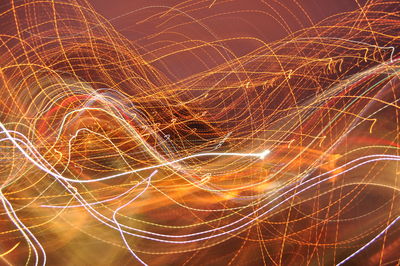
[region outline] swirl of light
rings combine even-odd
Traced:
[[[71,0],[10,0],[0,6],[0,196],[0,261],[8,265],[114,265],[123,264],[166,265],[259,265],[345,265],[350,262],[365,265],[386,265],[399,263],[400,119],[400,38],[400,6],[394,1],[370,1],[356,10],[334,15],[317,23],[302,23],[304,18],[312,22],[311,16],[295,1],[269,3],[263,0],[261,10],[244,10],[234,6],[237,1],[185,1],[173,6],[155,5],[135,9],[108,20],[97,13],[88,2]],[[272,42],[243,34],[222,38],[211,21],[229,16],[245,19],[245,12],[280,26],[285,35]],[[142,36],[131,41],[112,25],[117,22],[134,18],[134,32]],[[240,54],[234,44],[251,48]],[[292,23],[300,24],[292,31]]]

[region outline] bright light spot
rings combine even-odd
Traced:
[[[260,156],[261,161],[262,160],[269,154],[270,154],[270,150],[265,150],[264,152],[260,153],[259,158]]]

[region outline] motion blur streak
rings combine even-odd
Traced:
[[[27,0],[4,0],[0,5],[0,264],[11,265],[381,265],[400,264],[399,198],[400,188],[400,2],[383,0],[363,1],[349,0],[321,1],[319,12],[315,1],[223,0],[154,1],[151,5],[143,1]]]

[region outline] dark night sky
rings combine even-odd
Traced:
[[[193,1],[189,4],[198,4],[199,9],[189,12],[190,17],[181,14],[168,21],[163,25],[158,25],[164,20],[160,19],[137,24],[137,22],[155,14],[159,14],[184,1],[178,0],[167,1],[163,0],[89,0],[94,9],[110,21],[114,27],[138,47],[144,47],[147,52],[165,46],[165,43],[185,41],[186,39],[199,40],[210,42],[226,38],[245,37],[253,37],[268,42],[280,39],[295,31],[308,27],[332,15],[357,9],[368,0],[297,0],[298,4],[293,0],[253,0],[217,1],[211,8],[207,8],[213,1]],[[200,63],[190,54],[181,54],[168,58],[164,62],[176,78],[180,79],[225,62],[225,60],[216,56],[214,60],[210,60],[197,49],[195,57],[200,58],[208,63],[207,67],[202,68]],[[259,47],[260,42],[247,40],[224,43],[237,57],[248,53]],[[192,23],[183,27],[174,28],[174,31],[186,37],[181,39],[175,35],[165,34],[150,39],[146,37],[163,29],[174,26],[180,23],[193,22],[193,19],[200,19],[202,24]],[[280,23],[287,23],[290,28],[289,30],[282,27]],[[212,34],[203,28],[204,25],[211,30]],[[306,12],[312,21],[307,18],[302,9]],[[183,12],[188,9],[179,7]],[[274,18],[282,20],[277,22]]]
[[[306,18],[299,7],[294,3],[297,1],[289,0],[236,0],[219,6],[217,1],[211,9],[206,8],[189,14],[199,18],[204,16],[220,14],[224,12],[243,10],[249,10],[264,11],[274,15],[273,9],[277,11],[285,20],[293,26],[293,31],[302,27],[299,25],[294,25],[293,17],[288,13],[291,12],[301,20],[305,26],[310,26],[310,22]],[[221,29],[220,31],[226,35],[233,35],[240,32],[246,31],[248,35],[252,34],[260,37],[264,37],[268,42],[285,36],[285,32],[274,29],[272,24],[266,22],[267,16],[255,13],[240,13],[240,15],[232,16],[234,15],[220,17],[213,22],[208,21],[208,23],[218,24],[215,27]],[[136,15],[142,11],[121,18],[115,19],[117,17],[127,13],[147,7],[154,6],[167,6],[171,7],[183,2],[180,0],[172,0],[168,1],[162,0],[134,0],[88,0],[98,13],[112,20],[114,26],[120,30],[137,21]],[[314,23],[335,14],[354,10],[365,4],[368,0],[297,0],[298,3],[306,12],[311,18]],[[147,14],[150,15],[163,10],[162,8],[151,8]],[[134,33],[125,33],[126,37],[133,39],[136,37]],[[238,24],[247,24],[247,27],[243,25],[238,28]]]

